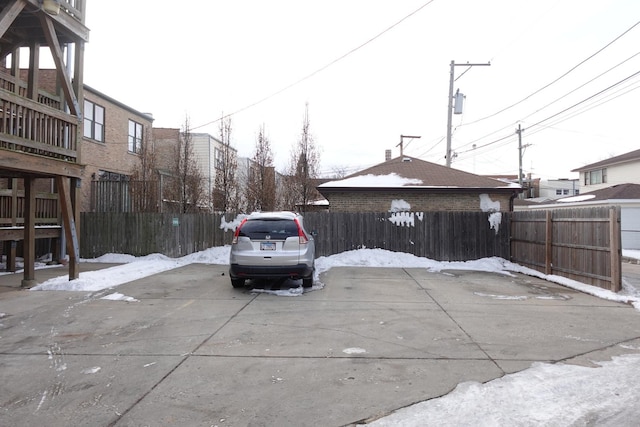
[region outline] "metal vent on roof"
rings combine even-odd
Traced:
[[[411,162],[412,160],[412,159],[408,157],[404,157],[402,161],[405,162]]]

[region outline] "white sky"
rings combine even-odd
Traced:
[[[353,172],[383,161],[385,149],[392,149],[396,158],[401,134],[422,136],[407,143],[405,154],[444,164],[450,61],[480,63],[491,62],[491,66],[474,67],[461,77],[466,67],[455,67],[456,87],[466,95],[464,114],[454,116],[453,150],[459,153],[452,166],[480,174],[517,174],[518,166],[516,126],[523,125],[524,171],[543,178],[577,177],[569,170],[639,148],[636,128],[640,75],[632,78],[605,97],[594,98],[599,107],[573,110],[546,122],[535,124],[639,71],[640,55],[572,93],[578,87],[640,51],[640,25],[561,80],[513,108],[482,121],[473,123],[529,96],[592,55],[637,23],[640,12],[638,0],[482,0],[406,0],[402,2],[375,0],[349,0],[194,1],[187,4],[165,0],[136,0],[123,9],[107,1],[87,1],[87,25],[92,31],[85,52],[85,83],[140,111],[153,113],[156,126],[179,128],[188,114],[193,128],[220,118],[220,114],[241,111],[233,116],[232,142],[242,156],[251,157],[258,128],[264,123],[280,170],[288,163],[290,150],[300,134],[305,105],[308,101],[312,133],[321,151],[322,171],[328,173],[337,168]],[[313,74],[423,7],[384,34],[320,72]],[[216,122],[193,130],[218,135]],[[312,74],[309,78],[274,96],[270,96]],[[267,101],[243,109],[267,97]],[[481,147],[503,137],[508,139]]]
[[[370,424],[377,427],[390,426],[488,426],[586,425],[593,423],[603,426],[637,425],[640,418],[640,384],[637,380],[637,374],[640,369],[640,346],[622,345],[630,354],[599,362],[590,367],[561,364],[535,363],[528,369],[483,384],[475,382],[462,383],[453,391],[445,396],[416,404],[393,413]],[[313,289],[318,290],[325,286],[318,280],[320,274],[338,266],[360,266],[404,268],[424,268],[434,272],[446,269],[461,269],[494,272],[500,274],[527,273],[607,299],[633,301],[636,309],[640,311],[640,289],[625,284],[623,292],[617,294],[556,276],[546,276],[499,258],[489,258],[466,262],[439,262],[406,254],[377,249],[361,249],[316,259],[316,283]],[[216,247],[175,260],[158,254],[137,258],[127,255],[107,254],[97,259],[84,261],[119,263],[126,264],[104,270],[80,273],[79,279],[72,281],[65,275],[44,282],[32,290],[60,290],[104,293],[103,299],[113,300],[114,304],[137,303],[136,299],[116,291],[118,285],[167,270],[193,263],[228,264],[229,247]],[[299,297],[303,290],[299,283],[294,288],[275,291],[261,290],[284,297]],[[624,255],[640,259],[640,251],[624,251]],[[358,353],[366,350],[355,347],[343,350],[347,353]]]
[[[154,114],[155,126],[180,128],[188,115],[193,130],[218,135],[218,123],[198,127],[233,112],[232,143],[242,156],[251,157],[259,127],[265,125],[279,169],[283,169],[300,134],[305,105],[308,101],[311,130],[321,151],[322,173],[343,169],[350,173],[384,161],[384,149],[393,149],[393,157],[399,156],[400,135],[418,135],[421,139],[405,140],[406,154],[444,165],[450,61],[492,64],[470,68],[455,67],[456,88],[466,95],[464,114],[454,115],[452,148],[457,154],[452,167],[480,174],[518,174],[517,128],[521,123],[525,148],[523,170],[543,178],[576,178],[569,170],[639,148],[635,122],[640,93],[640,75],[587,103],[536,125],[639,71],[640,25],[553,85],[534,94],[603,48],[638,22],[640,2],[633,0],[540,0],[536,1],[490,0],[406,0],[402,2],[370,0],[193,1],[187,6],[168,0],[127,2],[126,14],[111,2],[88,1],[86,22],[92,33],[85,50],[85,83],[140,111]],[[498,114],[494,114],[528,97],[526,101]],[[604,73],[627,59],[623,65]]]

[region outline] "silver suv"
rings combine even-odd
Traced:
[[[266,278],[283,278],[302,279],[303,288],[312,288],[315,265],[315,243],[312,235],[305,230],[302,216],[292,212],[260,212],[249,215],[237,228],[233,238],[230,254],[230,267],[229,271],[232,286],[236,288],[244,286],[245,279]]]

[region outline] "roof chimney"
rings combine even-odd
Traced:
[[[391,151],[392,150],[388,149],[386,150],[385,151],[385,161],[387,161],[391,160]]]

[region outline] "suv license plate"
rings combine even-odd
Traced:
[[[275,251],[276,249],[276,243],[274,242],[261,242],[260,245],[260,249],[262,250]]]

